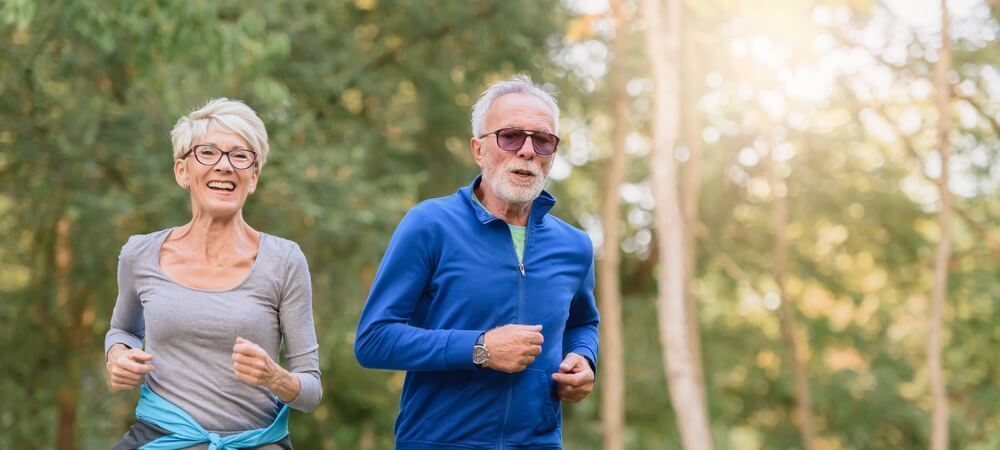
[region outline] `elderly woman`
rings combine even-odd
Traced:
[[[310,412],[322,398],[317,343],[312,314],[310,279],[306,259],[296,243],[252,229],[243,219],[242,208],[248,195],[253,194],[268,153],[267,133],[261,119],[243,102],[217,98],[178,121],[171,134],[176,182],[189,193],[193,218],[183,226],[131,237],[120,252],[118,275],[119,292],[105,343],[106,365],[113,391],[141,386],[136,421],[115,449],[227,449],[234,448],[291,449],[287,426],[289,407]],[[288,370],[276,363],[282,343]]]

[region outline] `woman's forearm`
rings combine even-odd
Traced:
[[[296,399],[301,390],[301,384],[299,378],[293,373],[279,366],[279,375],[272,380],[266,387],[284,403],[289,403]]]

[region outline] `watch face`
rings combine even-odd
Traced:
[[[486,348],[482,346],[474,346],[473,353],[473,363],[481,365],[487,361],[489,354]]]

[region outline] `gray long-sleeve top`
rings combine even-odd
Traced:
[[[149,234],[130,237],[119,257],[118,280],[119,292],[105,344],[105,354],[116,342],[140,349],[145,340],[145,351],[151,354],[154,370],[146,375],[145,381],[152,390],[184,410],[206,430],[219,433],[237,432],[269,426],[278,412],[276,398],[266,387],[249,385],[238,379],[233,372],[231,354],[237,335],[260,345],[276,361],[283,340],[286,368],[300,379],[301,391],[288,406],[303,411],[311,411],[319,404],[322,394],[318,356],[318,347],[312,312],[311,283],[306,260],[298,245],[291,241],[262,233],[256,259],[246,279],[231,289],[212,291],[186,287],[169,278],[159,267],[159,251],[172,230],[168,229]]]

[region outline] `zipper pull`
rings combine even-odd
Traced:
[[[523,277],[527,276],[526,275],[525,272],[525,268],[523,263],[519,263],[519,269],[522,276]]]

